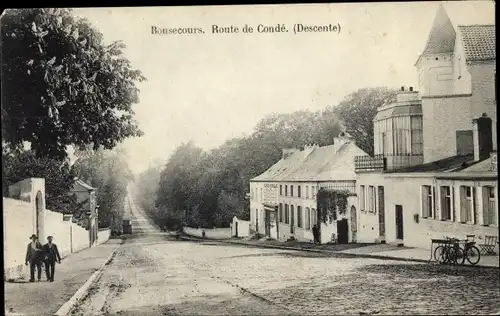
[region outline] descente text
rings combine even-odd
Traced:
[[[295,34],[300,33],[323,32],[327,32],[340,33],[341,29],[341,28],[340,24],[336,24],[316,25],[305,25],[300,23],[294,25],[294,32]]]

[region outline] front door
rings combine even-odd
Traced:
[[[396,239],[403,240],[403,209],[402,205],[397,205],[395,206],[396,226]]]
[[[290,233],[293,234],[294,234],[294,207],[292,204],[290,207]]]
[[[347,244],[348,242],[348,220],[346,219],[342,219],[337,221],[337,231],[338,237],[337,242],[340,244]]]
[[[270,227],[271,223],[270,212],[269,210],[265,210],[265,235],[269,237],[270,237]]]

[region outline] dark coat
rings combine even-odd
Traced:
[[[34,263],[36,263],[41,259],[42,245],[38,240],[36,243],[36,249],[33,249],[31,245],[31,242],[27,245],[26,256],[25,262]]]
[[[45,262],[52,263],[57,261],[61,261],[60,255],[56,244],[52,243],[50,248],[48,243],[43,246],[43,250],[44,260]]]

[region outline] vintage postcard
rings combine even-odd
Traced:
[[[423,315],[499,315],[500,306],[495,2],[491,1],[434,1],[249,5],[6,9],[1,18],[2,157],[5,314],[10,315]]]

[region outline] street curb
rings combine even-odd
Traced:
[[[91,286],[98,278],[101,274],[106,265],[110,263],[114,257],[117,251],[123,243],[123,239],[118,247],[114,248],[112,252],[98,270],[94,272],[88,280],[78,289],[76,293],[53,314],[55,316],[64,316],[68,315],[71,311],[88,292]]]
[[[301,251],[316,253],[322,253],[333,254],[339,257],[350,258],[367,258],[385,260],[400,261],[405,262],[409,262],[430,263],[430,260],[422,259],[387,256],[372,254],[363,254],[347,253],[336,251],[324,250],[316,249],[298,248],[283,246],[269,245],[263,244],[259,245],[253,244],[249,244],[240,242],[224,240],[208,239],[203,239],[194,237],[190,237],[182,236],[180,239],[202,241],[200,240],[210,241],[214,241],[222,243],[238,245],[257,248],[265,248],[286,250]],[[498,267],[491,266],[475,265],[465,265],[466,267],[477,268],[494,269],[498,269]]]

